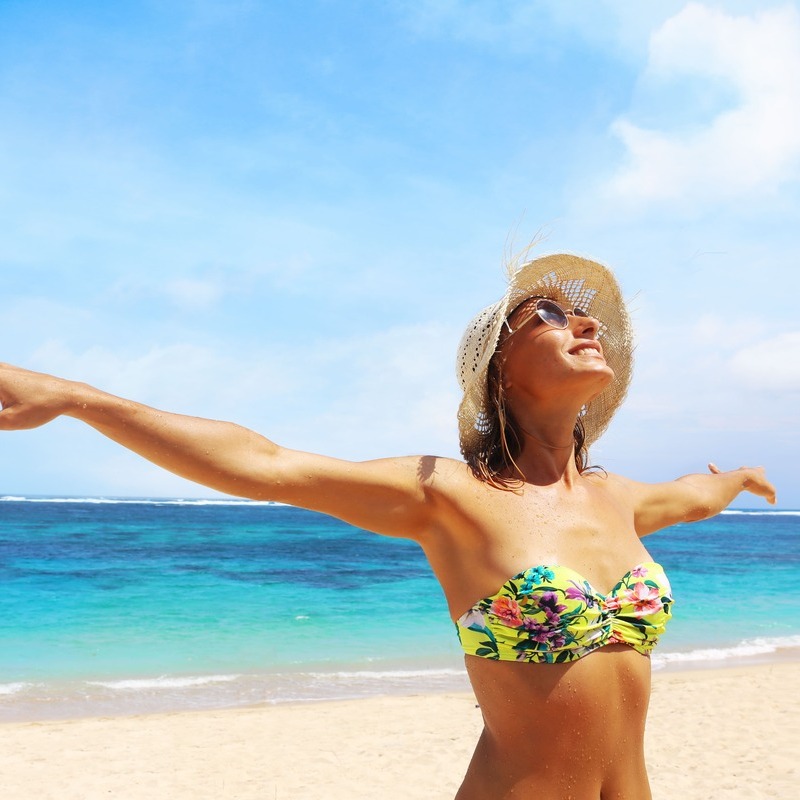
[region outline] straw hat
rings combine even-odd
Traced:
[[[546,297],[569,308],[579,307],[602,323],[598,333],[606,361],[615,373],[615,380],[587,404],[582,414],[587,447],[596,441],[605,430],[625,396],[631,379],[633,340],[631,324],[618,283],[609,269],[598,263],[570,254],[556,254],[527,261],[517,268],[511,264],[508,289],[502,299],[481,311],[469,324],[459,344],[456,367],[458,379],[464,394],[458,410],[459,435],[462,454],[467,458],[486,452],[493,437],[495,421],[490,409],[487,388],[488,367],[497,346],[503,324],[507,317],[522,301],[535,296]]]

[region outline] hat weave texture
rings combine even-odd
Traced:
[[[598,335],[606,362],[615,372],[615,380],[587,404],[582,415],[587,447],[598,439],[623,401],[630,383],[632,368],[633,337],[631,323],[618,283],[609,269],[598,263],[575,255],[557,254],[538,258],[524,263],[516,269],[511,264],[508,289],[502,299],[479,312],[468,326],[459,345],[456,366],[457,376],[464,394],[458,410],[459,435],[462,454],[467,459],[481,454],[488,455],[489,446],[494,438],[494,414],[490,413],[487,382],[489,364],[496,351],[503,324],[511,312],[526,299],[539,296],[548,298],[568,308],[579,307],[600,321]]]

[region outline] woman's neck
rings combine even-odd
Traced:
[[[549,484],[561,481],[570,484],[580,476],[575,460],[575,446],[574,431],[579,409],[574,415],[559,408],[549,415],[540,411],[535,414],[523,415],[521,420],[514,413],[514,419],[521,442],[521,450],[515,461],[518,467],[525,477],[525,481],[538,484],[545,483]]]

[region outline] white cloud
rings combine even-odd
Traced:
[[[672,432],[677,442],[681,436],[701,438],[713,431],[727,430],[736,435],[742,432],[760,431],[768,435],[789,427],[797,429],[797,392],[800,388],[800,361],[796,356],[800,343],[800,330],[776,334],[773,321],[753,315],[744,318],[735,313],[709,312],[692,321],[692,308],[685,317],[678,308],[670,318],[648,303],[646,296],[642,301],[646,312],[637,323],[636,365],[631,393],[625,405],[625,413],[632,427],[652,425]]]
[[[626,163],[609,182],[607,192],[632,204],[651,201],[680,202],[684,207],[773,191],[787,181],[796,180],[800,163],[800,16],[794,7],[788,6],[754,13],[750,16],[737,16],[692,2],[653,33],[650,40],[649,61],[642,81],[645,92],[670,81],[687,77],[692,81],[722,81],[729,86],[735,96],[734,105],[719,112],[709,121],[697,121],[673,131],[669,117],[657,127],[642,127],[627,117],[618,118],[611,129],[624,143],[627,153]]]
[[[498,46],[505,51],[510,49],[516,52],[534,52],[543,45],[566,35],[574,39],[576,35],[587,43],[614,48],[618,56],[620,46],[627,50],[639,50],[648,33],[682,5],[678,0],[663,0],[659,3],[643,4],[638,0],[596,0],[591,4],[560,0],[418,0],[400,0],[396,3],[406,23],[417,35],[429,38],[451,39],[482,45]]]
[[[453,365],[457,332],[437,323],[422,325],[398,326],[363,337],[311,339],[275,343],[258,352],[222,353],[221,349],[174,343],[126,354],[100,345],[77,351],[54,339],[41,346],[28,362],[30,367],[86,381],[114,393],[173,411],[231,420],[252,428],[285,445],[346,458],[363,459],[417,452],[457,455],[455,414],[458,395]],[[130,480],[129,493],[155,493],[151,468],[129,468],[132,460],[117,453],[116,447],[97,443],[70,445],[70,449],[89,447],[94,454],[86,477],[98,480],[107,473],[106,493],[120,493],[119,481]],[[60,437],[56,430],[46,444],[58,453]],[[171,493],[174,479],[165,480],[163,493]],[[87,436],[70,432],[71,441]],[[48,460],[58,463],[55,454]]]
[[[781,334],[746,347],[735,353],[728,362],[733,376],[741,381],[747,388],[761,392],[800,392],[800,330]]]
[[[315,357],[314,345],[308,342],[292,345],[276,343],[259,351],[245,350],[225,351],[221,348],[182,342],[172,342],[135,349],[96,345],[83,349],[73,348],[59,340],[51,339],[36,349],[25,364],[31,368],[90,383],[112,393],[171,411],[227,419],[264,430],[268,435],[291,420],[299,401],[312,387],[320,372],[309,367]],[[341,369],[341,363],[330,357],[324,369]]]
[[[779,487],[779,502],[793,508],[798,503],[797,484],[791,464],[800,439],[798,428],[798,390],[800,386],[800,368],[795,354],[800,343],[800,330],[774,336],[774,320],[744,319],[733,313],[707,317],[692,325],[689,319],[673,318],[651,308],[640,329],[636,368],[631,393],[611,428],[592,453],[594,462],[644,481],[665,481],[681,474],[704,471],[707,461],[715,461],[723,470],[746,464],[766,464],[770,476]],[[738,502],[746,507],[759,505],[754,499],[744,494]]]
[[[214,306],[222,296],[224,292],[221,286],[209,280],[191,279],[178,279],[164,284],[163,291],[176,306],[193,310],[203,310]]]
[[[313,392],[310,400],[299,393],[296,399],[291,434],[300,448],[315,449],[325,446],[330,454],[359,458],[369,458],[421,452],[448,455],[457,454],[455,411],[458,399],[454,367],[457,332],[436,322],[422,325],[396,326],[370,335],[333,341],[324,346],[307,346],[295,356],[308,377],[306,392]]]

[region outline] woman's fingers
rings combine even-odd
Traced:
[[[741,468],[748,470],[749,474],[746,488],[751,492],[766,499],[771,504],[775,504],[776,500],[776,491],[774,485],[767,479],[764,467],[759,466],[752,468]]]
[[[768,480],[763,466],[753,467],[747,467],[743,466],[730,472],[742,472],[747,473],[744,482],[744,488],[748,491],[758,496],[764,497],[770,504],[775,504],[776,500],[776,491],[774,485]],[[713,462],[708,464],[709,471],[713,474],[722,474],[722,472]]]

